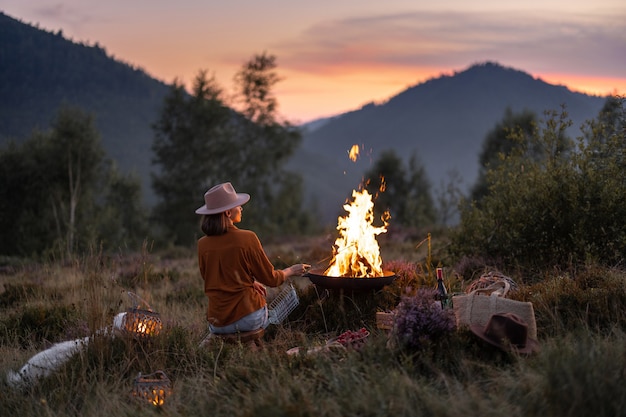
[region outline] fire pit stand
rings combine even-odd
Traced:
[[[395,280],[396,276],[394,272],[390,271],[384,271],[384,276],[380,277],[363,278],[339,277],[327,276],[323,274],[324,270],[311,270],[303,275],[304,277],[308,277],[311,282],[317,286],[326,289],[340,289],[356,291],[379,290],[385,286],[390,284]]]

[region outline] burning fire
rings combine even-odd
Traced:
[[[349,159],[354,162],[356,162],[360,152],[359,150],[359,146],[355,144],[355,145],[352,146],[349,152]]]
[[[336,240],[333,249],[333,257],[328,268],[324,274],[328,276],[361,278],[370,277],[383,277],[382,260],[376,236],[386,232],[388,213],[383,216],[383,226],[377,227],[373,225],[373,205],[372,197],[366,189],[361,191],[353,190],[351,203],[343,206],[348,213],[346,217],[339,217],[337,229],[340,235]]]

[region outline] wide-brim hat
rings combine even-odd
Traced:
[[[249,201],[250,195],[246,193],[237,193],[231,183],[227,182],[215,186],[208,190],[204,195],[205,204],[194,212],[197,214],[217,214],[244,204]]]
[[[491,316],[486,326],[476,325],[471,325],[470,330],[476,335],[485,341],[503,350],[507,350],[512,349],[517,352],[527,354],[535,352],[539,350],[539,343],[528,336],[528,326],[524,319],[513,313],[499,313]]]

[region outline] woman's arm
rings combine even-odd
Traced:
[[[289,267],[282,270],[286,277],[293,276],[299,276],[303,275],[310,266],[309,264],[305,264],[301,263],[299,264],[295,264]]]
[[[281,270],[276,270],[269,260],[256,234],[250,233],[252,238],[251,243],[250,269],[256,280],[267,286],[276,287],[282,284],[288,276],[300,276],[311,266],[307,264],[296,264]]]

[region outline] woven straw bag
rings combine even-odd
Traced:
[[[453,296],[452,300],[454,313],[457,321],[457,326],[469,326],[473,325],[486,326],[491,316],[498,313],[512,313],[517,315],[523,319],[528,326],[528,336],[533,339],[537,339],[537,329],[533,306],[531,302],[523,302],[506,298],[506,293],[508,292],[507,283],[503,281],[483,289],[475,290],[465,295],[461,295]]]

